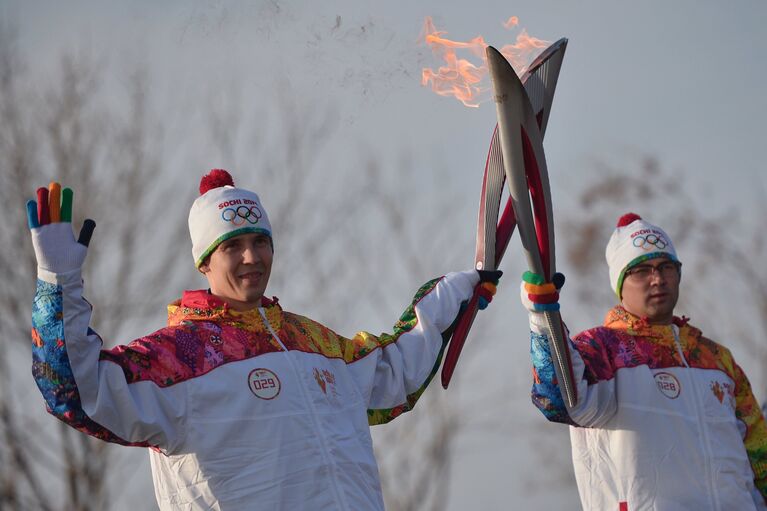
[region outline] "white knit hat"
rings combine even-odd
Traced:
[[[197,269],[224,240],[246,233],[262,233],[272,238],[271,228],[266,211],[263,207],[257,194],[247,190],[234,187],[233,179],[227,171],[222,169],[213,169],[200,180],[200,195],[194,202],[189,213],[188,222],[192,245],[193,256]]]
[[[611,287],[620,300],[623,281],[626,270],[646,260],[661,257],[665,257],[674,261],[678,261],[677,255],[670,237],[659,227],[642,220],[639,216],[633,213],[628,213],[620,218],[606,248],[605,254],[609,269],[609,275]]]

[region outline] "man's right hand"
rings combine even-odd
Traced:
[[[552,282],[546,282],[543,277],[527,270],[523,275],[520,292],[522,303],[529,312],[538,313],[550,311],[558,311],[560,307],[558,302],[559,298],[559,291],[564,284],[565,278],[563,274],[556,272],[552,278]]]
[[[71,225],[73,192],[70,188],[61,189],[61,184],[52,181],[48,188],[42,187],[37,190],[37,202],[31,199],[27,203],[27,216],[36,258],[39,269],[45,270],[54,273],[64,273],[81,268],[86,256],[88,246],[96,223],[90,219],[85,220],[77,240],[75,240]]]

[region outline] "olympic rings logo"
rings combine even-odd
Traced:
[[[230,222],[236,226],[242,226],[247,222],[253,225],[257,224],[260,219],[263,215],[259,208],[256,206],[239,206],[235,209],[230,207],[223,210],[221,214],[223,221]]]
[[[644,249],[644,250],[648,251],[653,249],[653,246],[658,249],[661,250],[665,249],[668,245],[667,241],[661,236],[654,234],[648,234],[645,236],[636,236],[632,242],[635,247]]]

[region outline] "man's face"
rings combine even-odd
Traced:
[[[653,324],[671,324],[673,317],[673,311],[678,299],[680,277],[679,264],[666,258],[662,257],[646,261],[626,271],[622,289],[622,304],[627,311],[642,318],[646,318]]]
[[[212,294],[224,300],[235,310],[247,310],[260,306],[260,300],[264,293],[269,279],[273,257],[273,250],[270,238],[264,234],[250,233],[237,236],[222,242],[210,256],[207,261],[200,266],[200,271],[206,275]]]

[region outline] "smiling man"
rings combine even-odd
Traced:
[[[207,277],[211,293],[216,296],[225,297],[231,308],[241,311],[251,309],[264,294],[269,278],[271,270],[273,251],[271,239],[267,234],[259,233],[245,233],[223,241],[213,252],[198,268]]]
[[[621,303],[607,313],[605,324],[573,336],[570,346],[571,367],[577,386],[577,405],[567,408],[557,383],[548,344],[549,328],[541,311],[559,309],[557,288],[530,273],[523,276],[522,299],[530,314],[534,376],[532,400],[549,420],[569,424],[575,475],[583,507],[587,510],[767,510],[767,428],[746,376],[725,347],[703,336],[688,320],[674,315],[682,272],[673,243],[665,231],[633,214],[622,216],[605,249],[611,286]]]
[[[445,275],[423,285],[390,334],[375,336],[362,331],[349,339],[308,318],[284,311],[275,298],[264,297],[275,255],[270,222],[258,195],[235,186],[229,173],[216,169],[202,179],[199,196],[190,209],[189,224],[195,266],[208,280],[209,289],[189,291],[168,307],[168,326],[125,345],[103,351],[100,337],[90,327],[91,306],[83,299],[81,271],[90,235],[87,225],[77,242],[70,226],[72,194],[55,183],[38,191],[38,203],[28,202],[29,223],[38,264],[38,282],[33,311],[33,373],[51,414],[75,428],[106,441],[149,448],[157,502],[162,510],[383,510],[383,498],[368,425],[386,423],[412,408],[438,369],[444,344],[443,337],[479,281],[497,281],[500,273],[470,271]]]

